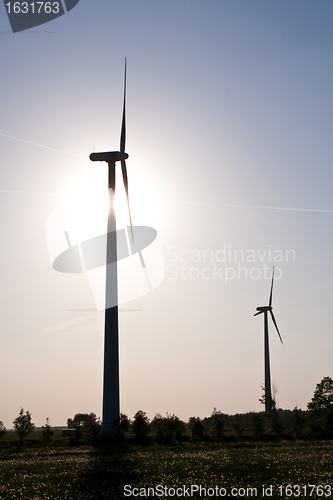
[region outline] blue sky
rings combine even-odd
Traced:
[[[154,225],[159,235],[166,271],[165,281],[150,293],[125,305],[120,315],[121,410],[131,417],[141,408],[152,418],[156,412],[177,414],[181,418],[209,415],[215,406],[225,413],[259,411],[263,368],[263,317],[253,318],[255,308],[268,300],[270,280],[250,278],[251,268],[273,267],[267,250],[294,251],[295,261],[274,263],[283,272],[274,289],[274,310],[284,343],[283,347],[270,326],[272,378],[278,387],[278,405],[283,408],[306,407],[318,382],[325,376],[332,376],[332,222],[332,165],[333,7],[330,1],[193,0],[185,1],[82,1],[65,16],[34,29],[12,35],[4,6],[0,19],[1,58],[0,131],[0,194],[2,243],[0,291],[2,310],[0,377],[4,382],[0,419],[10,428],[21,406],[31,411],[36,425],[42,425],[48,416],[52,425],[62,425],[77,412],[101,412],[103,341],[103,313],[81,311],[96,307],[86,276],[56,274],[49,258],[44,226],[48,216],[63,206],[73,184],[91,166],[88,157],[93,150],[118,149],[121,117],[124,57],[128,62],[127,140],[129,183],[138,173],[159,202],[147,210],[156,213]],[[229,280],[213,278],[213,267],[237,269],[237,262],[217,262],[215,253],[224,248],[267,252],[263,261],[241,263],[250,276]],[[181,256],[203,255],[205,249],[215,255],[213,262],[183,262]],[[203,267],[208,267],[209,280],[201,276]],[[258,207],[296,208],[301,210],[282,210]],[[56,149],[47,149],[8,136]],[[180,266],[187,268],[182,280]]]

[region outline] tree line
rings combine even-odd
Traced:
[[[140,410],[135,414],[132,420],[125,414],[121,413],[119,419],[114,425],[114,435],[121,440],[132,438],[139,442],[144,442],[151,438],[161,442],[170,442],[187,439],[198,440],[224,440],[248,438],[259,439],[291,435],[299,439],[306,437],[333,438],[333,380],[329,377],[324,377],[316,387],[314,394],[305,411],[295,407],[292,411],[277,409],[275,400],[273,398],[270,406],[269,425],[265,429],[265,412],[251,412],[244,414],[228,415],[215,408],[210,416],[203,419],[192,416],[186,424],[175,415],[167,413],[165,417],[157,413],[151,422],[144,411]],[[100,442],[102,431],[101,420],[93,413],[79,413],[67,420],[67,428],[73,430],[68,441],[73,444],[96,444]],[[24,439],[35,430],[30,412],[21,408],[18,416],[13,423],[14,429],[18,437],[19,446],[23,445]],[[54,433],[47,418],[46,425],[42,427],[40,440],[44,444],[51,444]],[[7,432],[6,428],[0,420],[0,445]],[[264,398],[260,398],[260,403],[265,404]]]

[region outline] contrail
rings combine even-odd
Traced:
[[[65,151],[54,148],[36,143],[19,138],[8,135],[1,133],[0,132],[0,136],[1,136],[15,140],[29,144],[47,149],[59,152],[65,154],[69,155],[86,160],[87,158]]]
[[[186,204],[200,205],[209,206],[222,206],[236,208],[251,208],[258,209],[277,210],[292,211],[311,212],[328,213],[332,213],[333,210],[321,209],[295,208],[262,206],[258,205],[248,205],[226,204],[215,203],[193,202],[175,201],[171,201],[171,203]],[[0,137],[1,136],[22,142],[47,149],[69,155],[86,160],[87,158],[79,155],[47,146],[36,143],[12,136],[6,134],[0,133]],[[53,193],[37,193],[22,191],[18,191],[0,190],[0,192],[16,193],[23,194],[40,194],[60,196],[64,196],[63,194]],[[144,175],[153,179],[159,180],[165,182],[171,182],[165,179],[149,175],[149,174],[141,173]]]
[[[275,210],[294,211],[309,212],[313,212],[332,213],[333,210],[327,209],[320,209],[300,208],[274,207],[270,206],[250,205],[227,204],[213,203],[197,202],[175,201],[172,200],[171,203],[184,204],[200,205],[211,206],[219,206],[239,208],[249,208],[260,209]]]
[[[87,158],[76,154],[61,150],[54,148],[29,141],[19,138],[12,136],[6,134],[0,133],[0,137],[1,136],[15,140],[29,144],[47,149],[65,154],[73,156],[79,158],[87,160]],[[142,172],[142,175],[157,180],[165,182],[170,182],[169,180],[147,174]]]
[[[31,194],[38,195],[63,196],[67,196],[64,194],[58,193],[40,192],[23,191],[13,190],[0,190],[1,193],[5,193],[24,194]]]
[[[164,182],[166,182],[170,183],[170,180],[168,180],[158,177],[154,176],[141,172],[141,174],[149,178],[150,178]]]

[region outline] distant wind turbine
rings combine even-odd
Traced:
[[[115,172],[116,162],[121,162],[122,175],[126,193],[133,240],[133,231],[130,210],[128,192],[128,181],[126,163],[128,155],[125,151],[126,133],[125,105],[126,101],[126,58],[125,61],[124,90],[122,123],[120,141],[120,151],[116,151],[93,153],[89,156],[91,161],[103,161],[108,163],[108,183],[110,203],[108,218],[107,243],[106,289],[104,359],[103,400],[103,411],[102,422],[104,434],[113,434],[115,430],[114,424],[118,421],[120,413],[119,402],[119,359],[118,336],[118,301],[117,278],[117,248],[116,225],[116,218],[114,202],[115,188]]]
[[[272,298],[274,278],[274,266],[273,268],[271,287],[268,306],[260,306],[255,309],[259,312],[253,315],[256,316],[264,313],[264,346],[265,368],[265,410],[266,416],[265,421],[267,425],[271,411],[272,396],[271,389],[270,364],[269,347],[268,324],[268,312],[270,312],[271,317],[281,342],[283,345],[283,343],[276,321],[272,309]]]

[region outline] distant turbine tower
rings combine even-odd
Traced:
[[[115,430],[114,424],[118,421],[120,413],[119,402],[119,360],[118,337],[118,301],[117,278],[117,248],[116,225],[116,218],[114,202],[115,188],[115,170],[116,162],[121,162],[122,175],[126,193],[133,240],[133,231],[129,203],[127,170],[125,161],[129,155],[125,153],[126,131],[125,109],[126,95],[126,58],[125,60],[124,92],[122,121],[120,143],[120,151],[116,151],[97,153],[93,152],[90,156],[90,161],[104,161],[108,163],[108,183],[110,204],[108,218],[107,241],[107,247],[106,254],[107,258],[106,275],[105,320],[104,361],[103,402],[103,410],[102,421],[104,434],[113,434]]]
[[[272,280],[269,301],[269,306],[260,306],[255,309],[260,312],[257,312],[254,316],[264,313],[264,345],[265,367],[265,411],[266,415],[265,422],[267,426],[269,419],[268,415],[270,415],[271,411],[271,404],[272,398],[271,389],[270,366],[269,346],[268,327],[268,312],[270,312],[272,320],[276,329],[282,345],[283,343],[272,309],[272,297],[274,277],[274,268],[273,266]]]

